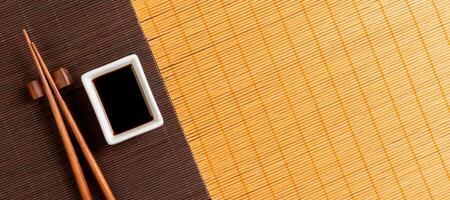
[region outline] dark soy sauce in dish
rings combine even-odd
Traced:
[[[116,134],[126,131],[153,120],[153,118],[146,103],[131,66],[127,66],[114,71],[94,79],[93,81],[99,96],[107,115],[115,135]]]

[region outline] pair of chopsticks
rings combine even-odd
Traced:
[[[39,73],[43,88],[48,100],[61,137],[77,184],[83,200],[88,200],[92,198],[84,175],[65,125],[54,96],[55,95],[60,105],[72,131],[89,165],[106,199],[111,200],[115,199],[113,194],[94,157],[86,143],[71,113],[59,92],[53,79],[34,42],[31,41],[25,29],[24,28],[23,33]]]

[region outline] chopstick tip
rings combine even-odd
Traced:
[[[31,41],[27,32],[26,29],[22,29],[24,36],[27,42],[27,43],[31,43]]]

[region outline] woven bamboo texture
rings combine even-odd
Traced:
[[[297,1],[292,0],[272,1],[268,0],[234,1],[132,0],[141,25],[152,49],[186,135],[209,191],[213,199],[402,199],[449,199],[450,139],[449,103],[450,99],[450,62],[449,58],[450,4],[449,0],[437,1]]]

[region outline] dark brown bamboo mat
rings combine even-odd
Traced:
[[[84,135],[113,191],[118,199],[208,199],[209,197],[179,123],[164,85],[129,1],[47,1],[39,3],[31,1],[8,1],[0,3],[0,175],[0,199],[79,199],[79,194],[46,98],[32,101],[24,85],[38,76],[21,31],[25,27],[38,46],[50,70],[65,66],[70,72],[75,83],[61,91],[75,116]],[[112,146],[106,144],[91,106],[80,81],[80,76],[87,71],[133,53],[138,55],[144,68],[151,88],[165,121],[163,127],[122,143]],[[84,164],[90,184],[92,193],[97,200],[103,197],[95,182]],[[84,159],[79,152],[80,161]]]

